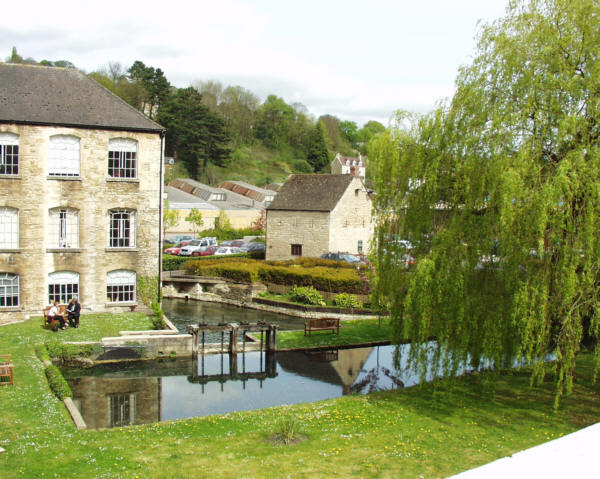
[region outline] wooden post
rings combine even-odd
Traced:
[[[230,328],[229,351],[230,354],[237,354],[237,341],[239,329],[239,325],[236,323],[231,323],[228,325]]]

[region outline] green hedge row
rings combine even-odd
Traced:
[[[171,271],[183,269],[186,269],[185,264],[191,261],[224,261],[233,258],[264,259],[264,252],[255,251],[255,252],[235,254],[236,255],[231,255],[213,256],[215,255],[196,257],[187,257],[168,255],[163,255],[162,268],[163,271]]]
[[[321,291],[366,294],[370,292],[369,285],[362,280],[355,269],[351,268],[317,266],[311,267],[301,267],[301,265],[292,263],[288,266],[280,266],[274,265],[269,262],[256,261],[249,259],[241,261],[228,257],[228,261],[220,260],[190,261],[185,266],[185,270],[190,274],[204,276],[218,276],[236,281],[249,283],[258,281],[289,285],[304,286],[311,286]]]
[[[74,344],[55,342],[47,342],[45,346],[49,356],[53,358],[59,359],[64,362],[70,361],[76,358],[83,357],[90,357],[94,352],[95,346],[91,344]]]
[[[72,397],[73,395],[71,390],[68,384],[60,371],[55,365],[50,365],[45,367],[45,372],[50,388],[59,399],[63,400],[67,397]]]

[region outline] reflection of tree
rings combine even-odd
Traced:
[[[392,381],[393,385],[392,389],[399,388],[404,388],[404,384],[402,380],[388,368],[376,366],[367,372],[364,378],[350,386],[350,393],[371,393],[376,391],[385,390],[386,388],[382,387],[380,383],[383,376],[387,377]]]

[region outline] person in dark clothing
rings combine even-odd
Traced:
[[[70,326],[73,327],[78,328],[80,319],[80,313],[81,307],[76,297],[73,297],[70,302],[67,308],[67,316]]]

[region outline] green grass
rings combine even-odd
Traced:
[[[278,333],[278,349],[303,348],[309,348],[331,346],[340,346],[356,344],[364,344],[389,341],[392,335],[389,319],[382,319],[381,323],[376,319],[359,319],[357,320],[344,320],[340,321],[340,335],[335,334],[331,331],[315,331],[311,332],[311,337],[305,336],[303,331],[282,331]]]
[[[590,384],[591,361],[589,356],[581,356],[577,369],[573,394],[563,400],[557,414],[552,413],[554,390],[552,383],[532,390],[527,372],[504,373],[497,384],[495,397],[489,393],[484,374],[464,377],[448,390],[446,384],[359,396],[355,395],[309,404],[100,431],[77,431],[63,406],[49,390],[41,364],[34,354],[34,345],[45,340],[95,340],[123,329],[147,329],[150,321],[136,313],[111,316],[83,316],[81,329],[54,333],[41,329],[39,319],[0,328],[0,353],[12,353],[15,364],[15,386],[0,388],[0,445],[7,451],[0,454],[0,475],[3,479],[56,477],[61,478],[260,478],[264,477],[323,478],[338,477],[391,478],[444,477],[488,462],[568,433],[598,421],[600,414],[600,386]],[[297,425],[306,440],[288,445],[275,444],[270,438],[281,432],[282,422],[288,420]]]

